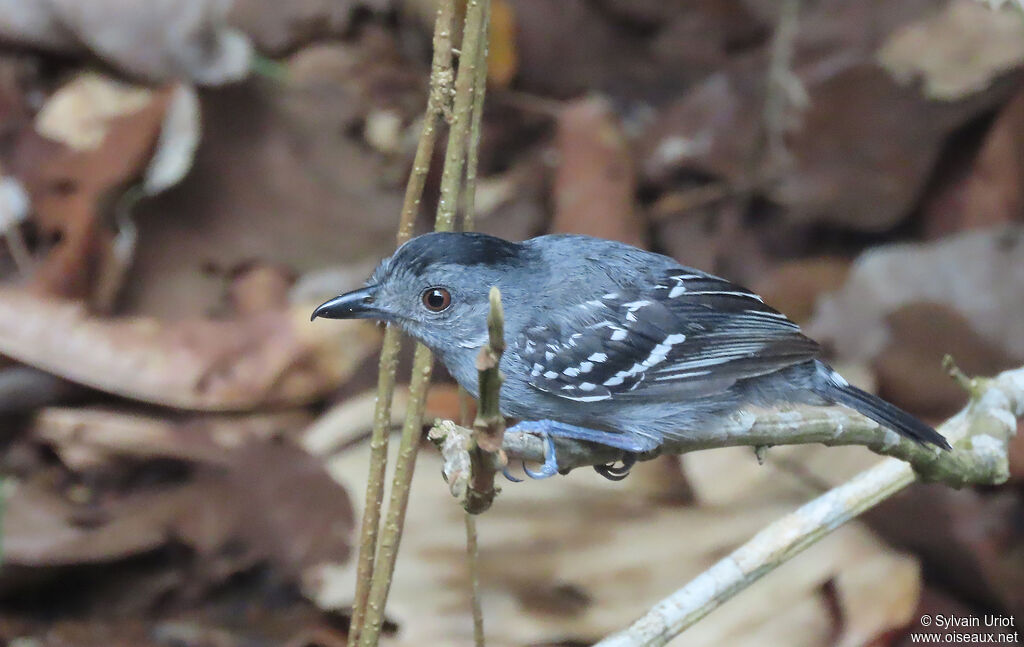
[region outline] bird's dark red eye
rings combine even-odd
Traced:
[[[449,307],[451,303],[451,295],[447,289],[438,287],[429,288],[422,293],[422,302],[427,309],[434,312],[441,312]]]

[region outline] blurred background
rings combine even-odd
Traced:
[[[360,284],[380,258],[389,254],[426,100],[434,1],[410,0],[0,0],[0,453],[4,498],[0,592],[0,641],[16,647],[129,645],[333,647],[343,645],[353,586],[354,535],[362,499],[380,332],[369,322],[308,322],[314,304]],[[515,240],[553,231],[587,233],[640,245],[750,286],[821,340],[844,375],[935,424],[955,412],[967,399],[940,367],[947,352],[971,375],[1024,365],[1024,17],[1016,4],[965,0],[493,0],[492,41],[477,201],[479,228]],[[718,450],[642,463],[624,483],[609,483],[586,469],[550,481],[509,484],[480,522],[483,607],[491,645],[586,645],[623,626],[771,521],[878,460],[864,448],[772,448],[762,466],[749,448]],[[922,614],[1010,614],[1024,622],[1024,436],[1017,436],[1009,485],[988,489],[916,485],[797,557],[688,631],[678,642],[690,645],[906,645]],[[421,455],[388,614],[388,645],[465,645],[472,639],[461,513],[442,482],[437,454],[429,445]],[[457,416],[455,389],[442,370],[429,398],[427,418]],[[419,230],[430,228],[439,173],[430,176]]]

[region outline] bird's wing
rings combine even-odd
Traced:
[[[697,397],[725,390],[737,380],[765,374],[814,358],[820,350],[816,343],[802,334],[798,326],[767,305],[756,294],[717,277],[684,267],[666,271],[655,284],[636,290],[620,289],[574,306],[568,315],[544,324],[527,326],[513,343],[530,368],[529,384],[543,392],[579,402],[593,402],[618,397],[670,398]]]

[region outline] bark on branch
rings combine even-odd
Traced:
[[[764,529],[748,542],[686,585],[660,602],[627,629],[598,643],[598,647],[633,647],[663,645],[746,587],[844,523],[892,495],[922,476],[954,485],[967,483],[994,484],[1004,482],[1008,476],[1007,443],[1017,429],[1016,419],[1024,415],[1024,368],[1004,372],[991,380],[978,378],[968,381],[972,397],[967,407],[939,428],[955,449],[932,459],[923,453],[905,448],[895,451],[902,443],[888,448],[891,455],[919,462],[913,466],[902,460],[888,459],[822,495]],[[809,437],[798,434],[798,425],[777,421],[789,438],[800,439]],[[866,436],[868,429],[852,431],[843,428],[838,435],[852,434],[849,439]],[[814,421],[809,426],[816,427],[821,423]]]

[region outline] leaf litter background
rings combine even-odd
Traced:
[[[0,406],[6,501],[0,574],[0,639],[18,647],[132,645],[333,647],[344,644],[373,395],[378,330],[368,323],[308,323],[311,306],[359,283],[390,248],[425,97],[433,3],[428,0],[196,0],[147,2],[0,0],[0,271]],[[946,351],[969,373],[987,374],[1024,363],[1024,19],[970,0],[804,0],[786,66],[770,66],[779,3],[759,0],[495,0],[479,196],[481,229],[514,239],[555,231],[590,233],[642,245],[751,286],[818,336],[848,376],[932,422],[960,407],[965,397],[939,368]],[[776,517],[877,460],[864,449],[771,449],[763,466],[746,448],[660,458],[615,485],[585,471],[543,482],[508,485],[480,523],[483,603],[491,645],[586,645],[625,624]],[[919,484],[821,542],[685,633],[686,645],[904,645],[922,613],[1024,614],[1024,443],[1016,443],[1007,487],[958,491]],[[469,644],[471,636],[461,514],[439,477],[439,460],[429,446],[421,457],[389,612],[388,645]],[[454,386],[441,379],[430,395],[428,418],[455,416]]]

